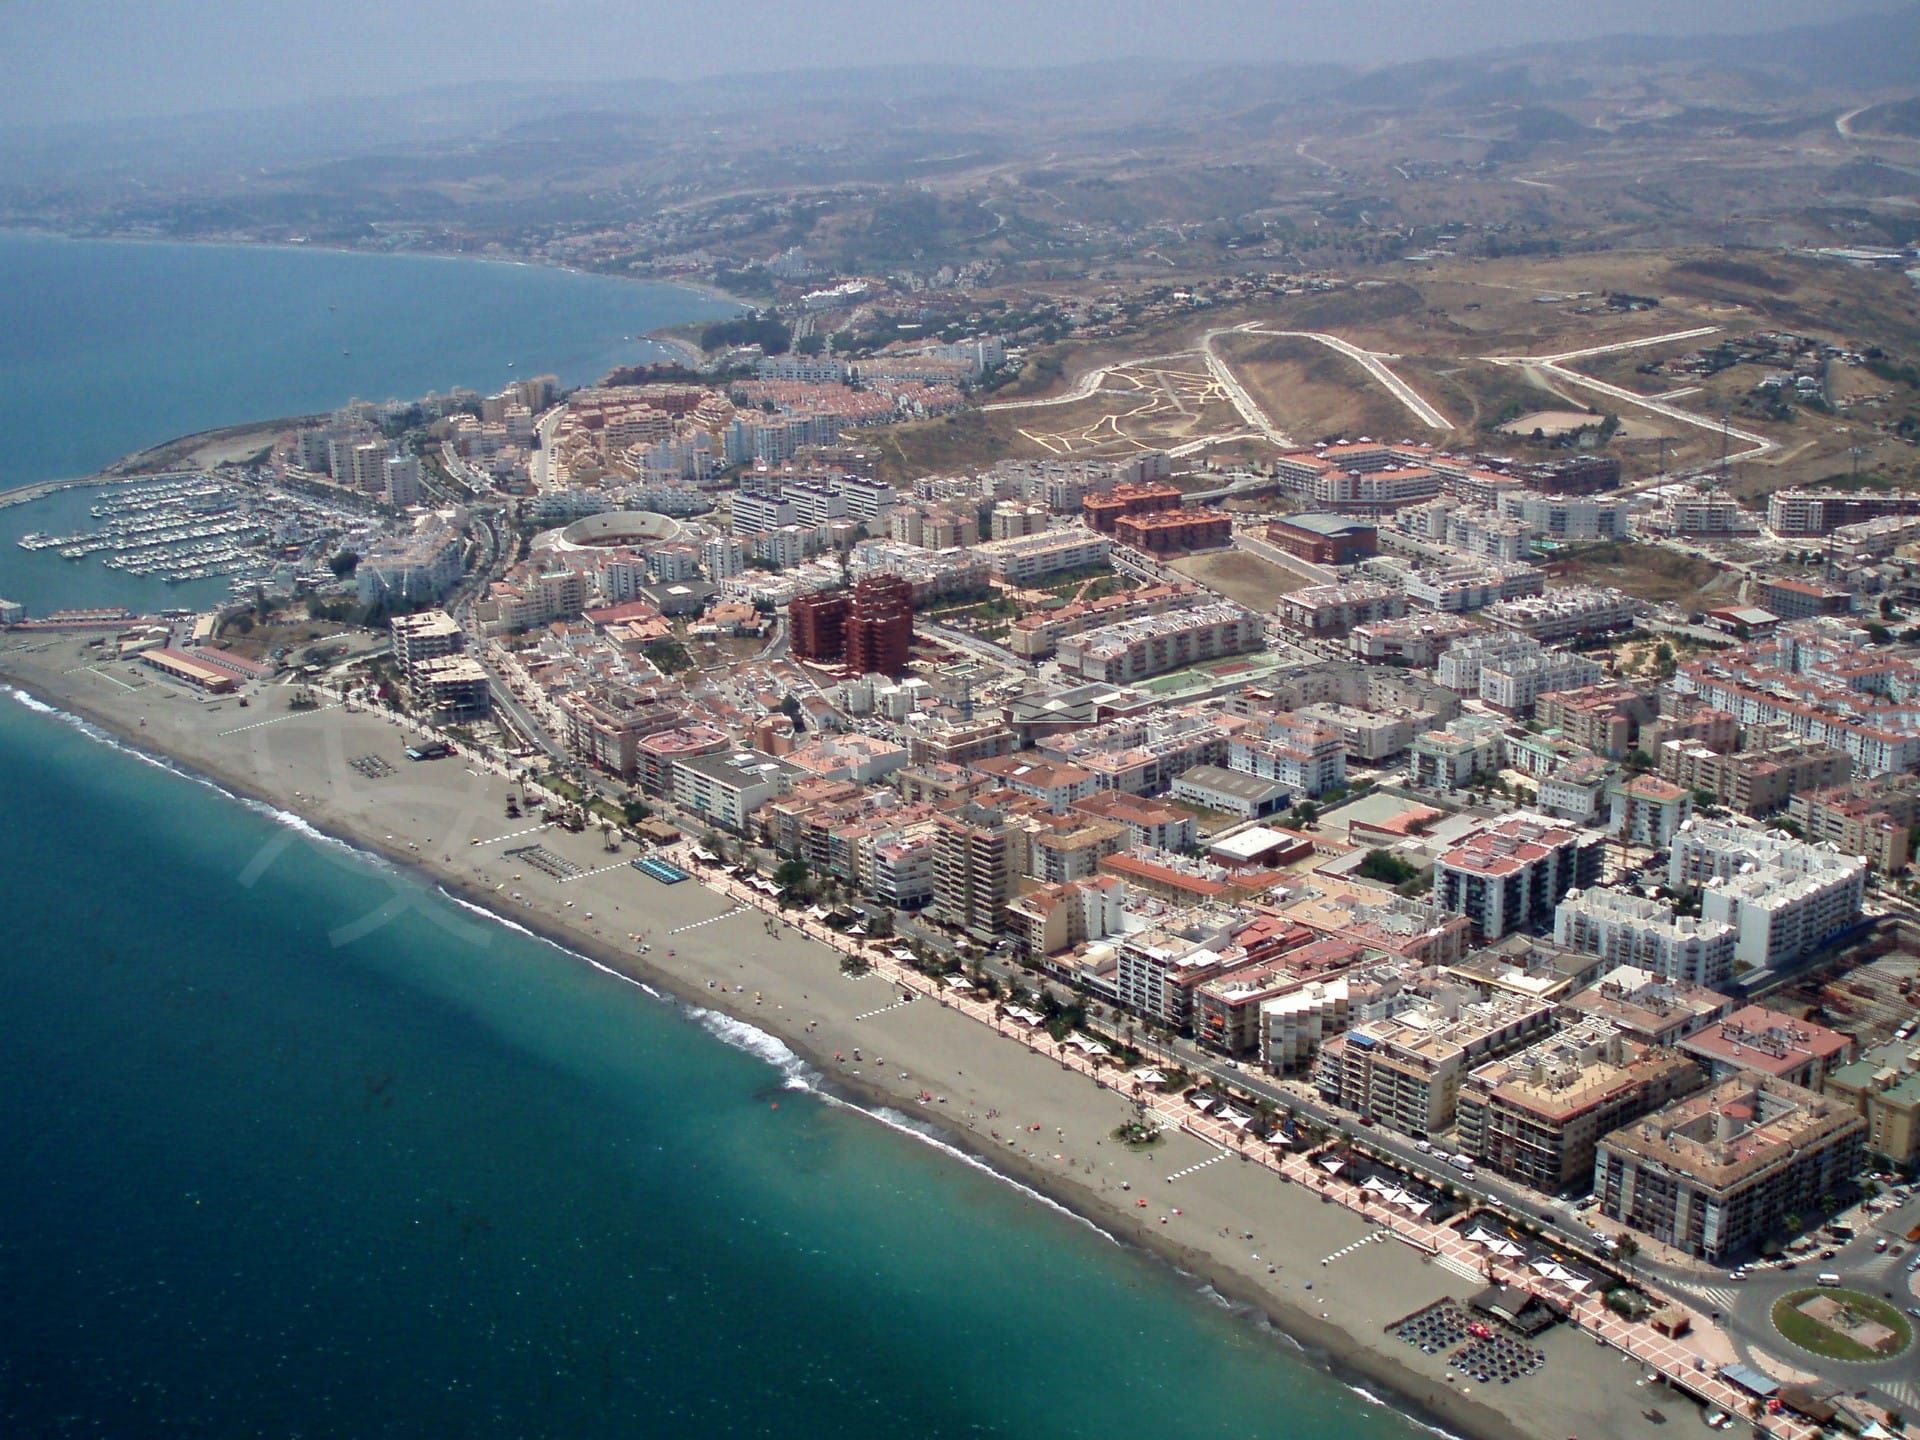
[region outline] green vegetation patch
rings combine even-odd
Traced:
[[[1811,1353],[1830,1359],[1854,1362],[1883,1360],[1904,1352],[1913,1342],[1912,1324],[1893,1305],[1852,1289],[1824,1287],[1793,1292],[1775,1303],[1772,1313],[1773,1326],[1786,1338]]]

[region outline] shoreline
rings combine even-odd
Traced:
[[[576,959],[664,994],[698,1024],[701,1011],[721,1016],[772,1038],[811,1072],[802,1083],[832,1103],[850,1106],[893,1128],[907,1130],[1030,1192],[1181,1277],[1257,1326],[1263,1323],[1286,1338],[1287,1346],[1341,1383],[1433,1429],[1485,1440],[1513,1440],[1545,1434],[1532,1419],[1548,1396],[1530,1396],[1516,1415],[1487,1396],[1440,1383],[1405,1364],[1385,1337],[1329,1317],[1323,1297],[1316,1315],[1311,1299],[1280,1294],[1200,1245],[1183,1243],[1117,1197],[1104,1196],[1076,1174],[1070,1180],[1041,1161],[1004,1146],[988,1146],[974,1126],[958,1124],[956,1115],[916,1105],[914,1096],[927,1088],[920,1079],[899,1087],[889,1075],[877,1080],[836,1067],[823,1039],[810,1038],[818,1020],[803,1028],[758,1004],[747,1004],[742,993],[700,986],[686,968],[629,954],[585,931],[565,914],[544,906],[505,907],[498,892],[395,841],[348,822],[322,805],[301,806],[241,767],[163,744],[151,728],[136,726],[108,700],[89,693],[86,675],[38,677],[24,673],[12,650],[0,655],[0,674],[40,704],[97,729],[118,746],[282,818],[289,817],[351,851],[391,866],[400,874],[508,927],[521,928]],[[1030,1052],[1042,1066],[1048,1084],[1033,1089],[1060,1090],[1062,1081],[1082,1092],[1080,1110],[1093,1091],[1085,1078],[1016,1045],[942,1006],[938,1017],[965,1028],[1008,1057]],[[1643,1434],[1646,1427],[1593,1429],[1603,1415],[1576,1406],[1567,1434]],[[1214,1167],[1212,1175],[1236,1178],[1242,1191],[1260,1170],[1268,1197],[1280,1189],[1262,1167],[1245,1164]],[[1368,1246],[1395,1272],[1409,1269],[1417,1258],[1406,1246]],[[1321,1225],[1347,1215],[1342,1206],[1307,1206],[1304,1192],[1294,1198],[1308,1220],[1318,1211]],[[1312,1257],[1288,1252],[1278,1267],[1296,1276]],[[1598,1353],[1615,1363],[1607,1368],[1608,1390],[1621,1383],[1620,1363],[1609,1349]],[[1442,1287],[1463,1294],[1478,1284],[1447,1276]],[[187,696],[154,691],[161,704],[196,703]],[[1424,1292],[1393,1309],[1392,1319],[1428,1298]],[[1566,1337],[1593,1354],[1590,1337],[1570,1330]],[[394,728],[387,717],[359,716],[360,724]],[[708,1025],[722,1042],[753,1050]],[[1356,1218],[1340,1232],[1367,1232]],[[695,883],[710,896],[718,893],[696,877]],[[931,1076],[926,1083],[949,1085],[947,1077]],[[1637,1362],[1625,1374],[1638,1377]],[[1692,1400],[1671,1400],[1692,1409]],[[922,1004],[908,1010],[935,1011]],[[1638,1422],[1638,1406],[1627,1411]],[[1525,1391],[1511,1397],[1519,1405]]]
[[[204,236],[157,236],[117,234],[78,233],[49,226],[13,224],[0,227],[0,237],[8,234],[63,241],[123,244],[223,246],[240,249],[279,249],[363,256],[473,262],[546,269],[580,276],[682,289],[744,309],[759,308],[754,303],[704,280],[665,279],[586,269],[541,258],[432,249],[384,250],[333,242],[246,239]]]
[[[217,248],[311,251],[385,259],[467,262],[542,269],[588,278],[677,289],[742,311],[756,308],[753,303],[704,281],[642,277],[582,269],[545,260],[444,251],[386,251],[343,245],[198,237],[178,238],[83,234],[35,226],[11,225],[0,227],[0,239],[10,235],[72,243],[167,246],[190,245]],[[122,454],[88,475],[49,477],[0,488],[0,509],[28,502],[65,489],[122,483],[151,477],[151,473],[130,473],[130,468],[175,447],[198,446],[257,431],[274,431],[324,418],[312,412],[279,417],[245,420],[165,438]],[[664,353],[648,364],[703,364],[706,356],[689,342],[657,333],[663,326],[634,337]]]

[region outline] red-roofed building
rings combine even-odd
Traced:
[[[1829,1072],[1850,1061],[1854,1049],[1851,1038],[1835,1030],[1755,1004],[1745,1007],[1681,1040],[1678,1047],[1707,1067],[1715,1082],[1743,1071],[1754,1071],[1817,1091]]]

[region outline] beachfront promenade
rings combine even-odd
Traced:
[[[1577,1328],[1681,1389],[1735,1415],[1743,1415],[1752,1399],[1718,1376],[1718,1365],[1735,1357],[1713,1326],[1682,1343],[1612,1313],[1596,1294],[1584,1294],[1482,1248],[1455,1229],[1392,1210],[1380,1200],[1321,1171],[1313,1158],[1264,1143],[1158,1092],[1134,1092],[1124,1072],[1103,1067],[1099,1059],[1014,1018],[981,995],[903,966],[882,948],[839,933],[800,912],[783,911],[774,897],[693,854],[698,844],[686,838],[664,852],[699,880],[704,890],[742,909],[840,956],[859,954],[876,980],[888,982],[898,995],[914,995],[914,1006],[928,1002],[1019,1042],[1036,1057],[1083,1076],[1104,1091],[1143,1102],[1164,1127],[1203,1146],[1208,1169],[1232,1156],[1249,1165],[1262,1165],[1282,1180],[1362,1218],[1383,1241],[1390,1236],[1475,1288],[1496,1281],[1520,1285],[1565,1311]],[[306,727],[287,724],[303,718],[326,727],[330,715],[349,725],[356,713],[411,735],[438,737],[438,732],[383,707],[367,707],[342,695],[340,706],[250,718],[212,733],[216,742],[260,741]],[[1182,1211],[1176,1203],[1190,1166],[1130,1190],[1136,1220],[1178,1230]],[[478,773],[551,798],[552,803],[571,803],[506,758],[467,751],[462,756]],[[1813,1430],[1789,1415],[1773,1415],[1763,1420],[1765,1434],[1798,1440]],[[333,776],[342,756],[365,748],[365,740],[324,748],[324,775]],[[1309,1305],[1339,1291],[1328,1271],[1314,1266]],[[549,828],[552,822],[530,822],[530,828],[480,839],[480,847]],[[898,1001],[850,1018],[853,1024],[901,1008]],[[997,1146],[1017,1146],[1013,1135],[974,1132]],[[610,943],[619,943],[582,912],[590,930]],[[1450,1378],[1462,1395],[1473,1396],[1479,1386]],[[427,859],[420,844],[388,839]],[[385,798],[377,808],[387,824],[392,801]],[[690,924],[715,924],[726,917],[722,913]],[[1569,1435],[1582,1429],[1576,1420],[1564,1429]],[[624,870],[628,862],[621,860],[604,870]],[[1291,1261],[1311,1266],[1311,1257]],[[590,868],[580,879],[600,873]],[[610,904],[609,919],[619,906]]]
[[[1462,1229],[1397,1213],[1356,1186],[1340,1183],[1315,1168],[1312,1157],[1250,1139],[1245,1132],[1206,1115],[1176,1110],[1167,1096],[1141,1097],[1157,1120],[1245,1163],[1262,1165],[1286,1183],[1296,1183],[1358,1214],[1387,1234],[1476,1285],[1502,1283],[1524,1288],[1560,1310],[1585,1333],[1628,1356],[1679,1389],[1734,1416],[1745,1415],[1753,1397],[1719,1377],[1718,1366],[1734,1357],[1720,1332],[1695,1314],[1689,1343],[1666,1336],[1644,1322],[1631,1321],[1608,1309],[1602,1296],[1578,1290],[1515,1264],[1465,1236]],[[771,915],[806,938],[867,962],[873,974],[918,1000],[930,1000],[979,1023],[1107,1089],[1121,1089],[1099,1059],[1005,1015],[997,1003],[942,983],[900,963],[882,949],[781,909],[773,898],[727,873],[721,865],[699,859],[690,840],[668,852],[709,887],[738,904]],[[1811,1440],[1818,1427],[1783,1412],[1758,1421],[1762,1432],[1786,1440]],[[1138,1208],[1176,1210],[1143,1195],[1135,1200]],[[1178,1176],[1168,1176],[1164,1183],[1177,1186]]]

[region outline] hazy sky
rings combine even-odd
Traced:
[[[15,122],[247,107],[281,101],[391,93],[440,83],[513,78],[538,81],[708,74],[870,63],[952,62],[1021,65],[1139,56],[1185,59],[1330,59],[1362,63],[1609,32],[1676,33],[1777,27],[1865,7],[1853,0],[1811,6],[1803,0],[939,0],[703,0],[133,0],[0,0],[0,120]]]

